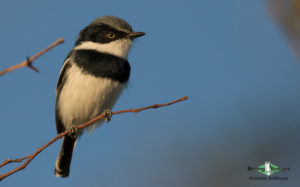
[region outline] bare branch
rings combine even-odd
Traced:
[[[23,164],[16,168],[4,174],[0,175],[0,181],[1,181],[5,178],[25,168],[36,156],[50,145],[59,139],[70,133],[70,131],[66,131],[59,134],[54,138],[39,148],[31,155],[18,159],[11,160],[9,159],[5,160],[0,166],[1,167],[9,163],[14,162],[21,162],[26,159],[28,159]],[[146,107],[137,108],[133,109],[129,109],[118,111],[112,112],[112,115],[124,113],[128,113],[133,112],[137,113],[141,111],[146,110],[153,108],[157,108],[166,106],[171,105],[184,100],[187,100],[188,98],[189,97],[185,96],[181,98],[171,102],[164,104],[156,104]],[[81,129],[85,128],[95,122],[105,117],[105,112],[102,113],[89,121],[78,126],[76,128]]]
[[[47,52],[56,46],[64,42],[64,40],[63,38],[59,38],[58,40],[53,43],[43,50],[37,53],[31,57],[29,58],[28,56],[26,60],[18,64],[12,66],[1,71],[0,72],[0,76],[1,76],[7,73],[15,70],[20,68],[27,67],[28,67],[36,72],[39,70],[32,65],[33,61],[37,59],[39,57]]]

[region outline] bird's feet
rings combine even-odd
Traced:
[[[69,136],[70,136],[76,139],[78,135],[78,130],[77,126],[73,125],[72,126],[70,130]]]
[[[105,116],[105,120],[107,123],[111,120],[112,114],[112,113],[110,109],[106,109],[103,111],[105,115],[104,118]]]

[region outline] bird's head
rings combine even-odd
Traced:
[[[122,19],[112,16],[102,16],[104,17],[97,18],[81,31],[77,40],[75,44],[75,49],[86,49],[95,50],[100,52],[107,53],[126,59],[130,48],[132,43],[132,40],[145,34],[144,32],[134,32],[131,27],[127,22]]]

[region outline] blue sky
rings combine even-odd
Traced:
[[[120,17],[128,21],[136,31],[146,32],[145,36],[135,41],[129,57],[132,69],[129,85],[115,106],[115,110],[138,107],[167,102],[186,95],[191,98],[187,101],[168,107],[150,110],[137,114],[125,114],[114,116],[110,124],[105,124],[90,135],[83,135],[77,145],[72,162],[70,177],[66,179],[56,178],[53,173],[55,161],[60,147],[60,142],[55,143],[44,151],[25,169],[5,179],[0,186],[113,186],[234,186],[284,186],[294,186],[299,183],[300,153],[299,141],[300,83],[300,64],[283,32],[270,15],[264,1],[259,0],[243,1],[233,0],[216,2],[207,0],[167,1],[122,1],[118,0],[108,1],[87,0],[83,1],[18,1],[13,0],[0,2],[0,17],[1,27],[0,42],[1,58],[0,69],[13,65],[36,53],[60,37],[65,38],[65,43],[57,47],[37,60],[34,65],[40,70],[39,74],[25,68],[10,73],[0,78],[1,91],[0,108],[0,142],[1,149],[0,160],[25,156],[30,153],[56,135],[54,115],[56,82],[63,60],[73,45],[80,30],[97,17],[105,15],[112,15]],[[255,173],[246,171],[248,166],[256,167],[269,160],[280,167],[291,167],[291,172],[279,174],[290,177],[289,181],[251,181],[247,178]],[[17,165],[12,164],[0,170],[2,174]]]

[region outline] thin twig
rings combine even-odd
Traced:
[[[36,72],[39,70],[32,65],[33,61],[37,59],[39,57],[47,52],[56,46],[64,42],[64,40],[63,38],[59,38],[58,40],[53,43],[43,50],[37,53],[31,57],[29,58],[28,56],[26,60],[18,64],[12,66],[1,71],[0,72],[0,76],[1,76],[7,73],[17,69],[25,67],[29,67],[31,69]]]
[[[26,159],[27,159],[32,155],[27,155],[27,156],[17,159],[6,159],[2,164],[1,162],[0,167],[2,167],[9,163],[16,162],[21,162]]]
[[[29,155],[25,157],[19,159],[15,159],[14,162],[20,162],[24,160],[24,159],[28,159],[28,160],[18,167],[4,174],[0,175],[0,181],[1,181],[5,178],[25,168],[36,156],[50,145],[59,139],[70,133],[70,131],[66,131],[59,134],[54,138],[47,143],[42,146],[35,151],[34,154]],[[137,108],[133,109],[129,109],[118,111],[112,112],[112,115],[124,113],[136,112],[137,113],[141,111],[153,108],[157,108],[174,104],[181,101],[189,99],[187,98],[189,97],[185,96],[181,98],[171,102],[164,104],[156,104],[146,107]],[[81,129],[85,128],[95,122],[105,117],[105,112],[102,113],[91,120],[78,126],[77,125],[77,129]],[[7,160],[3,162],[0,166],[1,167],[10,162],[8,161],[6,161],[11,159],[7,159]]]

